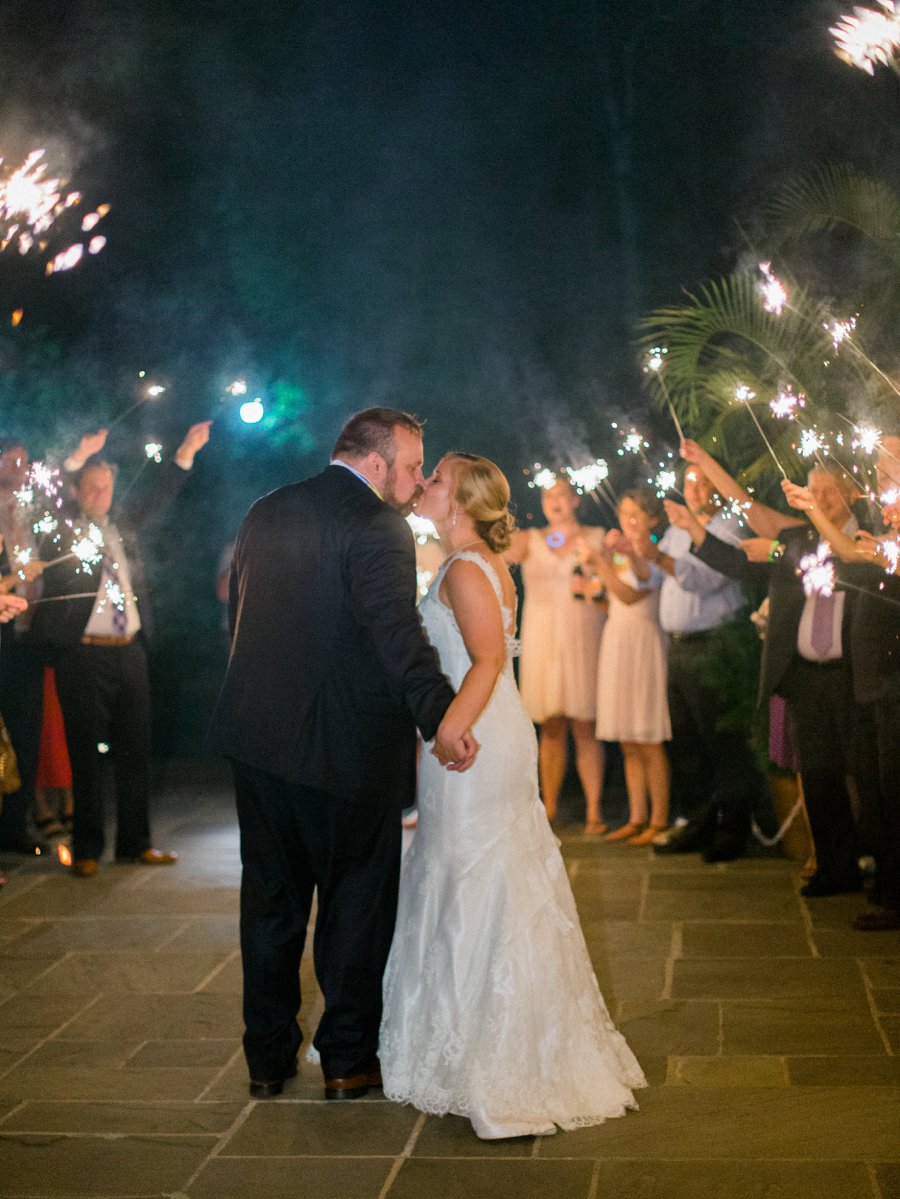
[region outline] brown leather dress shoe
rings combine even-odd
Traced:
[[[161,851],[149,848],[139,855],[131,856],[117,856],[117,862],[122,863],[149,865],[165,865],[174,864],[178,858],[178,853]]]
[[[382,1078],[380,1065],[377,1058],[357,1073],[343,1078],[324,1078],[325,1088],[324,1092],[326,1100],[351,1100],[363,1097],[370,1089],[382,1087]]]
[[[90,877],[96,875],[98,868],[97,860],[88,858],[89,859],[75,859],[72,863],[72,873],[74,877]]]

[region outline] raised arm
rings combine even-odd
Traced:
[[[747,522],[752,530],[759,536],[773,539],[786,527],[797,525],[802,522],[757,501],[727,472],[723,466],[696,442],[687,438],[680,444],[681,457],[700,468],[719,493],[729,499],[738,503],[745,510]]]
[[[801,511],[805,511],[823,539],[828,542],[834,554],[846,563],[878,565],[890,568],[891,563],[885,555],[881,544],[877,539],[858,541],[837,528],[820,510],[808,488],[783,480],[782,488],[791,507]]]

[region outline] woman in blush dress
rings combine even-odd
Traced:
[[[479,1138],[490,1139],[545,1134],[599,1123],[635,1107],[632,1089],[646,1084],[640,1066],[611,1021],[594,976],[562,859],[538,792],[535,729],[520,699],[512,669],[515,587],[502,558],[512,531],[507,481],[496,466],[484,459],[455,454],[445,457],[428,480],[416,510],[434,522],[447,555],[420,607],[423,624],[458,695],[445,716],[444,728],[471,729],[481,748],[466,773],[442,769],[426,745],[419,776],[419,825],[402,868],[397,925],[385,977],[380,1057],[386,1097],[434,1114],[467,1116]]]
[[[668,828],[670,788],[669,765],[663,743],[672,736],[667,699],[667,641],[658,621],[659,591],[664,576],[659,569],[646,561],[653,529],[660,523],[662,508],[652,491],[633,490],[620,497],[618,513],[621,530],[610,531],[600,554],[590,553],[589,563],[603,581],[610,599],[609,615],[600,650],[598,669],[597,734],[599,739],[621,742],[629,804],[629,821],[605,839],[638,846],[649,844]]]
[[[599,551],[605,529],[581,526],[576,519],[580,498],[566,479],[560,479],[540,494],[547,527],[517,531],[505,556],[507,563],[521,565],[525,595],[521,627],[522,651],[518,676],[523,702],[533,722],[539,726],[539,772],[541,791],[549,819],[555,820],[566,767],[568,734],[571,729],[575,748],[576,768],[586,802],[585,834],[597,836],[607,831],[600,812],[604,767],[603,746],[595,737],[597,661],[607,609],[598,596],[592,597],[581,563],[582,545]]]

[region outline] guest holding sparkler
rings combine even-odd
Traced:
[[[620,529],[609,531],[600,550],[586,553],[586,564],[596,571],[609,596],[609,616],[601,644],[598,665],[596,737],[621,743],[629,803],[629,821],[605,839],[638,846],[649,844],[669,827],[669,765],[663,743],[672,736],[666,692],[666,640],[659,623],[660,590],[665,574],[647,560],[655,554],[654,532],[663,516],[660,502],[651,491],[635,490],[623,493],[618,506]]]
[[[75,480],[76,505],[70,517],[73,535],[89,529],[96,542],[96,573],[87,573],[76,551],[60,556],[55,548],[45,553],[44,594],[33,621],[33,634],[54,666],[72,767],[74,802],[72,869],[76,877],[94,876],[104,848],[104,791],[106,754],[112,755],[117,803],[116,859],[147,865],[172,864],[177,856],[151,848],[148,811],[149,797],[151,705],[145,645],[149,617],[136,538],[137,528],[164,509],[181,489],[198,451],[209,441],[209,420],[190,427],[172,462],[159,474],[156,488],[111,519],[115,477],[113,467],[94,456],[105,447],[105,429],[83,439],[78,451],[65,463],[68,469],[79,468]]]
[[[521,565],[525,594],[521,628],[522,650],[519,681],[523,702],[533,722],[539,726],[539,770],[542,797],[550,820],[555,820],[566,767],[568,734],[571,729],[575,748],[576,768],[586,802],[585,834],[593,836],[607,832],[600,813],[604,765],[603,750],[595,735],[598,652],[607,611],[583,570],[582,556],[589,551],[600,552],[605,529],[582,526],[578,521],[579,496],[568,480],[559,476],[552,486],[541,489],[541,505],[548,526],[517,531],[505,561]]]
[[[869,731],[853,698],[849,657],[846,648],[856,591],[841,589],[832,594],[805,593],[802,579],[804,558],[817,552],[819,533],[811,524],[785,528],[769,543],[768,562],[751,562],[743,551],[710,534],[687,507],[668,502],[669,520],[690,532],[696,556],[713,569],[741,580],[768,580],[769,620],[761,664],[760,703],[777,693],[786,700],[794,719],[807,809],[817,853],[817,872],[800,891],[806,897],[817,897],[861,889],[854,818],[846,778],[854,777],[861,804],[867,813],[877,808],[877,781]],[[837,461],[816,465],[808,474],[809,489],[822,513],[851,538],[859,528],[850,510],[858,492]],[[837,582],[855,586],[860,567],[837,565]]]
[[[845,534],[827,517],[810,490],[785,481],[782,485],[791,507],[806,512],[822,538],[826,540],[842,562],[862,564],[864,570],[849,629],[849,655],[851,660],[854,696],[875,732],[880,789],[874,849],[876,876],[871,908],[854,919],[854,927],[862,931],[900,930],[900,682],[900,578],[897,573],[900,538],[900,436],[884,436],[875,466],[887,532],[877,537],[859,533],[855,539]]]
[[[20,788],[6,796],[0,815],[0,851],[33,855],[47,847],[35,829],[35,793],[43,697],[43,667],[30,630],[32,613],[26,604],[0,631],[0,705],[18,761]],[[9,439],[0,451],[0,534],[4,545],[0,556],[0,587],[6,595],[15,592],[27,602],[39,597],[42,566],[37,559],[37,545],[33,527],[34,513],[29,502],[28,478],[31,466],[27,449],[18,439]]]

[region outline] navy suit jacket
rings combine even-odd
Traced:
[[[232,647],[226,676],[214,714],[207,745],[216,752],[294,783],[305,784],[345,798],[408,806],[415,793],[415,725],[431,740],[454,694],[424,633],[416,609],[415,551],[411,532],[403,518],[346,468],[332,465],[316,477],[274,491],[254,504],[239,531],[232,566],[230,609]]]

